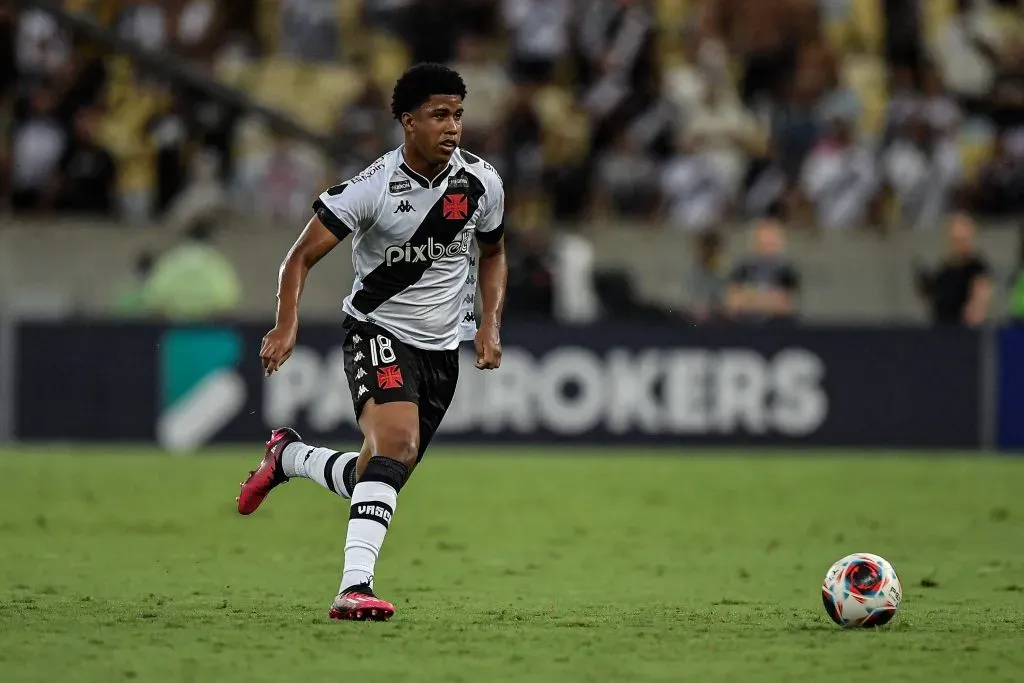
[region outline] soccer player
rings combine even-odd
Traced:
[[[294,429],[282,428],[272,432],[262,461],[243,484],[237,507],[241,514],[252,514],[273,488],[293,477],[309,478],[351,500],[342,583],[328,614],[334,619],[387,620],[394,614],[394,605],[374,596],[374,566],[396,509],[399,493],[424,454],[454,396],[459,368],[457,347],[473,321],[473,298],[479,276],[482,312],[475,340],[477,369],[495,369],[501,364],[500,324],[507,277],[503,235],[504,194],[500,178],[489,164],[459,147],[466,87],[459,74],[444,66],[430,63],[413,66],[395,84],[391,112],[403,127],[405,144],[381,157],[355,177],[322,193],[313,204],[314,214],[284,260],[279,273],[276,325],[264,338],[259,356],[268,377],[288,359],[296,343],[299,301],[309,270],[350,234],[355,278],[351,294],[343,301],[345,370],[358,422],[365,439],[362,451],[342,453],[304,443]]]

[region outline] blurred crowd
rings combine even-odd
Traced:
[[[402,138],[389,113],[390,88],[412,61],[448,62],[462,73],[469,89],[463,146],[486,157],[504,177],[513,237],[529,243],[536,228],[628,219],[706,235],[702,244],[710,249],[724,226],[762,218],[821,229],[942,229],[953,210],[1000,217],[1024,213],[1024,0],[250,0],[63,0],[64,9],[155,55],[175,55],[205,76],[291,118],[311,134],[297,137],[268,117],[220,100],[203,87],[187,87],[72,31],[43,10],[0,7],[0,109],[7,133],[0,149],[0,195],[12,211],[35,216],[57,212],[102,215],[130,223],[173,222],[190,225],[213,210],[252,213],[293,226],[307,218],[311,198],[322,188],[359,171]],[[524,250],[523,278],[541,280],[549,275]],[[777,274],[783,291],[794,290],[798,278],[784,269]],[[770,230],[754,241],[771,245]]]
[[[2,10],[2,100],[9,133],[3,151],[2,193],[14,211],[99,213],[139,220],[159,218],[192,189],[192,202],[230,202],[237,210],[298,219],[319,187],[355,172],[400,140],[388,113],[389,88],[406,64],[424,59],[450,63],[462,72],[470,90],[463,145],[489,158],[504,175],[512,204],[524,224],[622,216],[658,220],[682,230],[703,231],[733,219],[774,212],[827,229],[879,226],[935,227],[952,206],[1000,216],[1024,209],[1024,21],[1020,0],[290,0],[64,0],[65,8],[154,53],[171,53],[298,121],[326,142],[298,141],[264,119],[223,105],[200,89],[177,86],[71,32],[40,9]]]

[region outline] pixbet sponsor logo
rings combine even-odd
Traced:
[[[421,245],[416,245],[408,242],[403,245],[399,245],[388,247],[385,252],[385,265],[390,266],[400,263],[419,263],[432,262],[445,258],[451,258],[468,254],[471,243],[471,231],[465,229],[454,242],[447,244],[437,241],[432,237],[428,237],[427,242]]]

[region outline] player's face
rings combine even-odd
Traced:
[[[406,127],[413,145],[421,156],[432,165],[445,165],[461,140],[463,107],[461,97],[446,95],[437,95],[432,97],[410,116]]]

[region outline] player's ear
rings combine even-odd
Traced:
[[[414,117],[412,113],[406,112],[401,115],[401,122],[404,129],[408,132],[412,133],[413,127]]]

